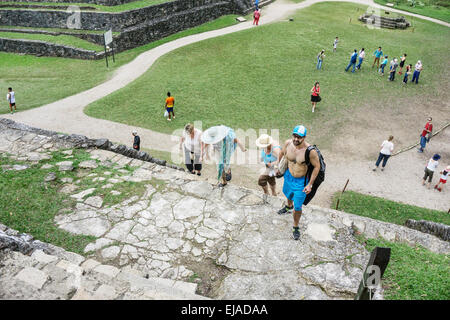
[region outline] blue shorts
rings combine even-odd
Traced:
[[[167,107],[166,109],[169,113],[172,112],[173,112],[173,107],[169,107],[171,108]]]
[[[297,178],[293,177],[288,168],[285,172],[284,177],[283,192],[285,196],[286,196],[288,200],[294,200],[294,211],[301,211],[303,203],[306,197],[306,193],[303,190],[307,183],[307,180],[305,176]]]

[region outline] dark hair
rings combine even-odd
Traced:
[[[315,86],[320,83],[317,81],[316,81],[314,85]]]
[[[378,47],[380,49],[383,47]]]
[[[357,49],[354,49],[354,52],[357,52]]]
[[[171,94],[170,91],[169,93],[168,91],[167,94],[170,98]]]
[[[360,49],[363,51],[364,51],[364,48]]]
[[[404,54],[405,58],[407,55],[405,52]]]
[[[388,58],[388,55],[385,55],[385,58]]]
[[[9,86],[8,90],[12,91],[12,88],[10,87]]]
[[[388,141],[392,141],[394,138],[392,135],[390,135]]]

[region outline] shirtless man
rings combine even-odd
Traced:
[[[294,137],[286,141],[279,155],[279,162],[284,155],[288,161],[288,167],[285,172],[284,179],[283,192],[287,199],[287,205],[277,212],[281,215],[293,212],[294,223],[293,230],[293,236],[294,240],[298,240],[300,236],[299,227],[299,223],[302,212],[302,206],[307,194],[311,192],[311,188],[320,170],[320,163],[318,155],[315,150],[311,150],[310,155],[310,161],[314,168],[312,172],[310,181],[307,181],[306,175],[308,167],[305,163],[305,152],[309,145],[305,140],[307,131],[304,126],[300,125],[295,127],[292,133]]]

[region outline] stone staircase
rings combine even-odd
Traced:
[[[81,256],[61,250],[54,254],[48,254],[41,250],[35,250],[29,255],[9,249],[2,249],[0,253],[0,299],[51,300],[145,300],[204,300],[208,298],[196,294],[197,284],[174,280],[147,276],[142,272],[128,267],[121,270],[113,266],[103,264],[93,259],[86,259]]]

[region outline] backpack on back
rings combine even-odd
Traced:
[[[316,192],[321,183],[324,181],[325,177],[326,163],[325,165],[324,159],[320,151],[316,145],[309,145],[305,152],[305,162],[308,167],[306,177],[309,181],[311,177],[312,172],[314,168],[310,161],[310,154],[311,150],[315,150],[318,155],[320,165],[320,169],[318,174],[312,186],[310,194],[307,194],[303,204],[306,205],[310,202],[315,195]]]

